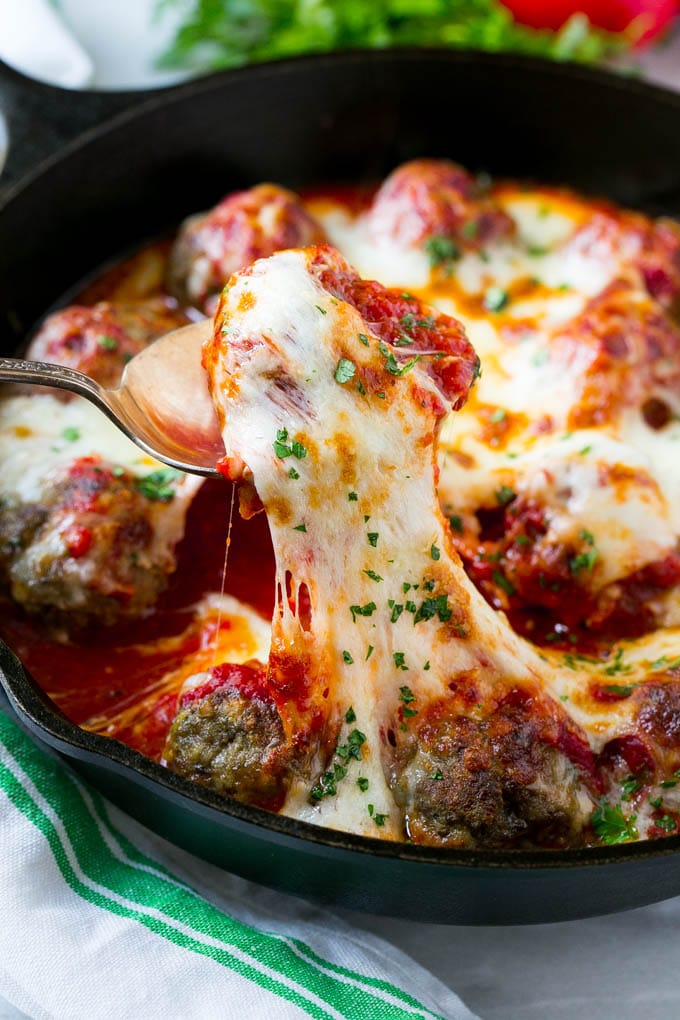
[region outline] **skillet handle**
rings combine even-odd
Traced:
[[[102,91],[66,89],[31,79],[0,60],[0,113],[4,116],[8,137],[8,149],[7,160],[0,176],[0,206],[19,181],[41,167],[44,162],[86,131],[150,97],[151,91]]]

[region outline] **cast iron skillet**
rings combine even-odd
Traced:
[[[0,97],[14,142],[0,197],[0,354],[12,353],[42,314],[80,278],[111,257],[175,226],[184,215],[209,206],[231,189],[269,179],[295,188],[309,183],[380,178],[400,161],[417,156],[446,156],[495,174],[566,183],[656,213],[680,214],[680,96],[600,72],[505,56],[445,51],[395,51],[333,55],[248,68],[153,93],[76,94],[32,83],[6,68],[0,70]],[[478,924],[558,921],[635,907],[680,893],[680,837],[616,847],[557,852],[470,852],[401,845],[330,831],[222,799],[185,781],[115,741],[85,733],[67,721],[43,695],[10,651],[0,646],[0,676],[11,710],[36,741],[56,753],[130,814],[185,849],[242,876],[326,903],[428,921]]]

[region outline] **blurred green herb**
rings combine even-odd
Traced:
[[[374,0],[370,4],[362,0],[156,0],[156,17],[173,15],[181,20],[170,45],[158,59],[158,66],[201,72],[298,55],[358,47],[379,48],[402,45],[477,48],[490,51],[511,51],[593,64],[625,48],[624,37],[593,29],[584,15],[576,14],[557,32],[535,30],[515,22],[511,13],[497,0]]]

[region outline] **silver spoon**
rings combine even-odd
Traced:
[[[208,476],[218,475],[216,464],[225,453],[217,417],[208,388],[207,377],[201,365],[202,344],[210,333],[211,323],[207,320],[172,331],[160,338],[132,358],[125,368],[118,389],[106,389],[84,374],[64,366],[11,358],[0,358],[0,381],[61,388],[83,396],[97,406],[128,438],[156,459],[184,472]]]

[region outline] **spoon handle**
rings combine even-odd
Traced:
[[[2,357],[0,361],[0,382],[21,383],[61,388],[81,395],[101,406],[105,404],[102,388],[93,380],[82,373],[64,366],[34,361]]]

